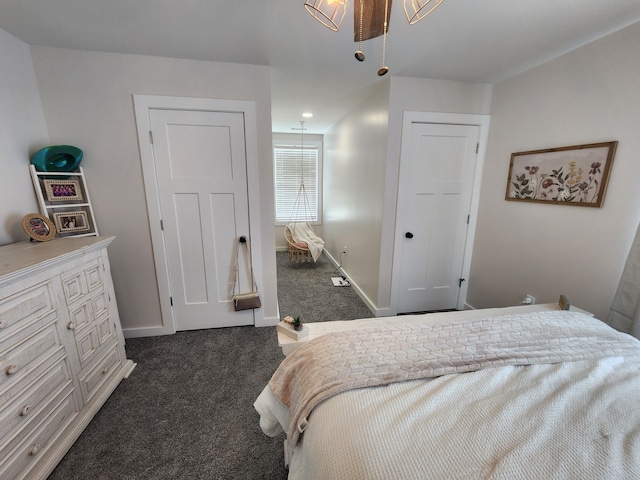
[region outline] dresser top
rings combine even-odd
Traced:
[[[107,246],[116,237],[104,237],[89,236],[85,237],[75,237],[59,238],[46,242],[36,242],[24,241],[0,247],[0,280],[6,280],[5,276],[11,276],[22,273],[22,271],[31,269],[39,265],[53,263],[64,260],[64,258],[80,254],[84,251],[99,249]]]

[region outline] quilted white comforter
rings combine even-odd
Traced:
[[[482,368],[461,367],[464,373],[431,375],[425,378],[350,390],[319,400],[308,417],[290,463],[289,479],[461,479],[640,478],[640,342],[614,331],[599,321],[587,316],[570,312],[547,312],[492,318],[489,324],[505,323],[537,325],[552,324],[568,331],[578,322],[591,333],[580,334],[585,351],[572,350],[565,362],[548,355],[548,361],[529,362],[531,341],[523,340],[524,354],[513,353],[521,360],[499,366],[481,360]],[[265,434],[274,435],[300,425],[295,413],[306,409],[275,396],[278,386],[267,386],[255,403]],[[437,356],[455,354],[465,344],[464,350],[481,350],[486,358],[486,342],[477,343],[482,334],[472,336],[471,347],[463,337],[445,341]],[[325,352],[328,344],[314,341],[296,351],[282,363],[296,363],[292,355],[308,355],[315,347]],[[575,341],[559,341],[562,350]],[[470,355],[470,362],[478,364],[477,355]],[[285,378],[280,371],[273,378]],[[434,352],[429,348],[428,357],[433,358]],[[604,347],[593,350],[594,344]]]

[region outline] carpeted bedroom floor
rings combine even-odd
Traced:
[[[277,252],[276,256],[277,262],[278,299],[281,317],[289,315],[293,317],[299,316],[304,323],[338,320],[347,320],[373,317],[372,313],[351,287],[335,287],[330,278],[340,276],[336,271],[336,267],[325,254],[321,255],[317,262],[305,262],[297,263],[289,261],[287,252]]]
[[[260,431],[258,416],[252,404],[283,358],[277,343],[275,328],[234,327],[229,328],[181,332],[168,336],[128,339],[126,344],[127,356],[138,364],[128,379],[122,382],[51,475],[48,480],[81,480],[258,479],[286,479],[282,450],[283,437],[269,438]],[[334,287],[330,279],[335,269],[332,263],[323,255],[316,264],[290,264],[286,252],[277,252],[279,302],[281,315],[300,315],[304,322],[372,317],[371,313],[351,287]]]

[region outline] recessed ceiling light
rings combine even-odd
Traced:
[[[305,118],[309,118],[313,117],[313,114],[309,112],[306,112],[301,115]]]

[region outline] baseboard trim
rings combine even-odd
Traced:
[[[278,323],[280,319],[277,317],[263,317],[262,321],[258,322],[255,323],[255,327],[269,327],[274,326]]]
[[[123,334],[125,338],[136,338],[156,336],[169,335],[176,333],[163,327],[140,327],[136,328],[123,329]]]
[[[353,280],[345,269],[341,267],[343,274],[349,282],[354,290],[358,296],[365,304],[370,311],[376,316],[382,316],[379,312],[377,308],[366,295]],[[326,250],[323,251],[337,269],[340,265],[330,253]]]
[[[373,312],[376,317],[396,316],[396,313],[394,312],[389,308],[379,308],[381,309],[377,309]]]
[[[162,327],[141,327],[137,328],[123,329],[123,334],[125,338],[137,338],[157,336],[176,334],[176,332],[168,330]],[[279,317],[264,317],[255,323],[255,327],[264,327],[275,326],[279,321]]]

